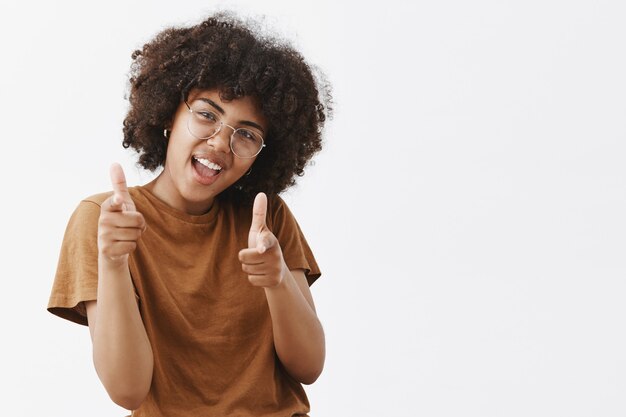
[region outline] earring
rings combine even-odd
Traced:
[[[165,129],[163,131],[163,136],[166,138],[168,138],[168,131],[169,130]]]
[[[252,170],[252,168],[250,168],[246,174],[245,175],[245,176],[249,176]]]

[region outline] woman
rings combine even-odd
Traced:
[[[321,130],[328,112],[329,86],[316,84],[311,70],[297,51],[275,39],[266,38],[228,14],[221,13],[193,27],[166,29],[132,56],[130,108],[124,123],[124,146],[138,151],[140,165],[151,170],[164,167],[156,179],[143,186],[127,188],[122,168],[115,163],[110,170],[113,192],[94,195],[81,202],[68,223],[48,310],[56,315],[90,327],[96,372],[113,401],[138,416],[306,416],[310,406],[301,385],[313,383],[322,371],[325,353],[324,334],[316,313],[309,287],[321,274],[296,220],[278,194],[293,184],[313,155],[321,149]]]

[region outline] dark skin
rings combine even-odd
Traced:
[[[227,102],[245,97],[254,97],[262,110],[266,123],[263,134],[267,146],[255,161],[252,173],[239,179],[234,187],[229,187],[219,194],[220,198],[250,205],[259,191],[270,195],[278,194],[293,185],[315,153],[322,149],[322,129],[329,112],[332,99],[329,86],[319,71],[313,71],[300,54],[287,43],[279,39],[270,39],[228,13],[220,13],[193,27],[167,29],[141,49],[132,54],[134,61],[130,76],[130,108],[124,123],[124,147],[129,147],[139,152],[139,164],[146,169],[155,170],[165,165],[168,144],[163,140],[162,129],[170,128],[172,119],[183,100],[190,98],[196,90],[218,90],[222,100]]]
[[[136,409],[149,392],[153,369],[152,349],[137,306],[128,266],[128,258],[147,225],[141,214],[137,210],[128,191],[122,168],[116,164],[111,167],[112,195],[102,204],[98,230],[99,267],[98,300],[85,303],[93,346],[94,362],[98,375],[114,402],[128,409]],[[312,296],[303,270],[288,270],[278,239],[267,226],[267,196],[262,192],[256,196],[252,209],[252,220],[248,238],[248,247],[241,249],[238,255],[243,271],[247,273],[250,284],[264,289],[270,311],[275,348],[279,359],[289,374],[298,381],[307,384],[314,382],[321,373],[325,358],[324,332],[316,314]],[[230,147],[231,133],[226,129],[208,140],[197,140],[188,129],[189,114],[183,102],[172,121],[165,167],[152,188],[154,195],[170,206],[190,214],[202,213],[209,210],[217,194],[237,181],[254,164],[254,158],[244,159],[234,156]],[[209,97],[221,108],[223,121],[236,129],[251,122],[266,128],[260,109],[253,99],[221,101],[217,91],[197,91],[197,97]],[[198,155],[219,162],[221,169],[217,175],[201,176],[195,159]]]

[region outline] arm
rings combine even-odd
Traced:
[[[305,384],[310,384],[316,381],[323,369],[325,358],[325,340],[323,328],[316,314],[311,293],[303,271],[299,270],[290,271],[285,268],[286,273],[280,283],[274,287],[266,287],[265,291],[272,319],[274,342],[277,353],[282,363],[292,377]]]
[[[90,332],[93,345],[93,360],[96,371],[110,398],[118,405],[130,410],[138,408],[145,398],[150,388],[153,368],[153,354],[139,311],[127,265],[112,266],[100,257],[99,264],[98,301],[87,301],[86,306]]]
[[[276,352],[281,362],[292,377],[302,383],[311,384],[319,377],[323,368],[325,357],[325,342],[323,329],[317,317],[312,297],[303,270],[290,271],[285,263],[279,241],[266,226],[267,197],[261,192],[254,201],[253,218],[248,240],[248,248],[240,251],[239,258],[242,264],[242,270],[247,273],[252,285],[264,287],[271,315]]]
[[[98,227],[98,300],[86,302],[88,320],[93,346],[93,360],[98,375],[109,395],[115,403],[127,409],[136,409],[143,401],[150,390],[153,368],[153,355],[149,340],[140,315],[128,266],[128,254],[136,248],[136,243],[145,227],[143,216],[137,212],[127,189],[123,172],[119,166],[113,166],[111,172],[114,194],[102,204]]]

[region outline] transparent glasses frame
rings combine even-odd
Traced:
[[[241,156],[236,153],[234,149],[233,144],[235,134],[238,130],[242,130],[241,128],[237,129],[227,124],[220,120],[219,123],[220,124],[216,131],[211,135],[207,137],[199,137],[194,134],[191,128],[190,124],[193,123],[192,120],[194,111],[185,99],[185,103],[188,109],[189,113],[189,117],[187,121],[187,128],[190,134],[194,137],[199,140],[206,140],[210,139],[214,137],[221,132],[223,126],[226,126],[233,130],[233,132],[230,136],[229,142],[229,146],[233,154],[239,158],[244,159],[248,159],[256,157],[263,149],[266,145],[263,136],[258,135],[261,139],[261,146],[255,154],[251,156]]]

